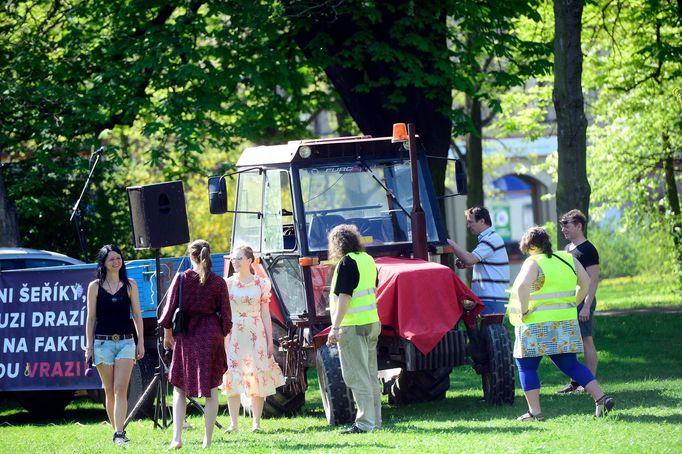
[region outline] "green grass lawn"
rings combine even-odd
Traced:
[[[637,275],[639,276],[607,279],[601,281],[597,291],[597,311],[648,308],[675,306],[682,308],[682,294],[678,288],[679,282],[676,276],[665,274],[653,276]]]
[[[541,367],[543,412],[548,420],[543,423],[520,423],[514,418],[527,410],[519,388],[514,406],[492,407],[478,401],[482,394],[479,377],[468,366],[455,369],[451,376],[451,388],[444,401],[401,407],[383,406],[384,429],[371,434],[342,436],[326,424],[314,374],[310,370],[310,386],[304,411],[300,417],[264,420],[264,433],[254,434],[247,431],[231,434],[217,432],[210,452],[392,452],[682,452],[682,337],[679,333],[682,325],[682,314],[640,314],[634,315],[599,317],[596,341],[600,354],[599,378],[605,390],[617,400],[616,409],[604,419],[593,418],[594,405],[588,394],[558,396],[553,393],[567,381],[546,358]],[[106,416],[101,406],[81,399],[70,405],[63,416],[47,420],[36,420],[7,400],[0,408],[0,453],[51,452],[116,452],[120,450],[111,444],[111,428],[103,422]],[[138,420],[128,426],[131,443],[126,449],[131,452],[154,452],[165,450],[171,438],[171,430],[153,429],[150,420]],[[194,428],[184,432],[185,451],[200,451],[204,424],[198,414],[188,417]],[[228,421],[224,397],[218,420],[227,427]],[[242,417],[240,425],[248,430],[251,421]]]

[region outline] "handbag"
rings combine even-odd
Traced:
[[[182,308],[182,293],[184,277],[181,273],[179,280],[179,302],[178,306],[175,311],[172,318],[172,331],[174,336],[182,333],[186,331],[186,322],[184,314]]]

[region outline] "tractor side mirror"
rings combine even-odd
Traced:
[[[209,210],[211,214],[223,214],[227,212],[227,191],[225,177],[223,176],[215,176],[208,179],[208,188]]]
[[[455,181],[458,195],[467,195],[467,180],[466,169],[463,161],[459,159],[455,160]]]

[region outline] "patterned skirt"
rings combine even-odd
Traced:
[[[515,339],[513,355],[516,358],[546,356],[565,353],[583,353],[583,347],[582,340],[580,333],[579,324],[577,320],[567,320],[558,322],[552,321],[520,326],[515,327]]]

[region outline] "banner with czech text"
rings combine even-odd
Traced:
[[[37,269],[1,272],[0,278],[0,391],[76,389],[93,389],[102,387],[96,372],[89,377],[85,377],[84,349],[85,345],[86,297],[88,283],[93,279],[93,268],[57,270],[53,268],[49,270]]]

